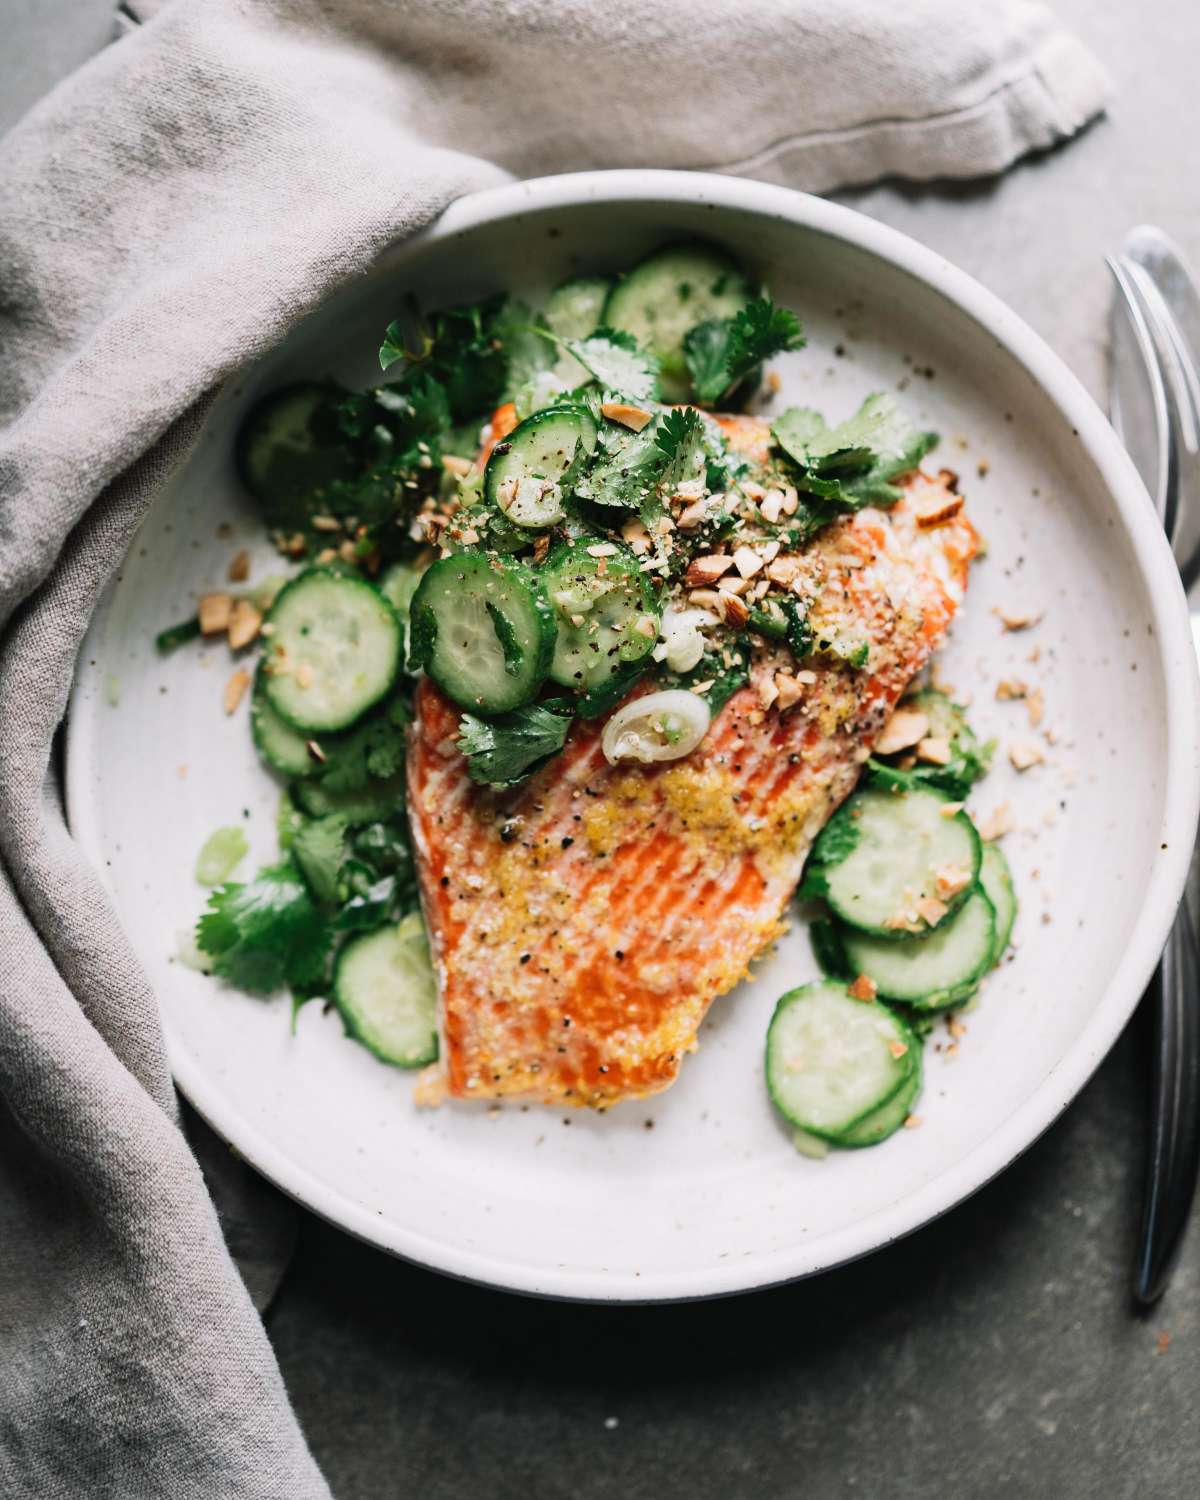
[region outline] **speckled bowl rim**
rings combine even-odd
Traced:
[[[939,1217],[986,1184],[1032,1144],[1076,1097],[1111,1048],[1137,1004],[1158,960],[1183,889],[1200,805],[1200,689],[1186,603],[1169,547],[1157,527],[1147,525],[1148,503],[1140,478],[1100,409],[1060,358],[998,298],[932,250],[855,211],[791,189],[712,174],[643,170],[566,174],[497,187],[461,198],[416,238],[425,247],[523,214],[590,205],[658,204],[665,208],[700,205],[772,218],[843,241],[924,283],[976,323],[1016,359],[1075,431],[1109,492],[1147,591],[1159,664],[1168,688],[1163,815],[1165,849],[1153,868],[1128,947],[1074,1043],[1033,1094],[969,1155],[898,1201],[812,1244],[800,1243],[771,1255],[768,1275],[760,1276],[753,1264],[722,1264],[615,1287],[613,1279],[563,1267],[519,1266],[478,1249],[450,1246],[389,1224],[323,1183],[262,1132],[234,1119],[209,1077],[180,1048],[168,1047],[177,1085],[210,1125],[276,1186],[343,1229],[387,1251],[464,1280],[549,1297],[617,1302],[656,1302],[695,1299],[756,1290],[821,1272],[880,1249]],[[84,714],[68,742],[67,786],[72,825],[84,846],[100,847],[87,810],[83,772],[92,759]]]

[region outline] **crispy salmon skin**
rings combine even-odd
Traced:
[[[818,657],[802,671],[788,652],[761,649],[749,684],[730,697],[699,748],[683,760],[652,766],[609,764],[601,753],[600,723],[576,721],[563,753],[514,790],[498,791],[472,783],[455,741],[460,712],[426,679],[418,689],[408,762],[410,810],[423,902],[439,982],[442,1058],[422,1079],[421,1098],[505,1098],[601,1107],[658,1092],[672,1083],[711,1002],[741,981],[753,960],[785,930],[783,917],[812,841],[853,785],[896,701],[939,644],[962,598],[977,540],[947,472],[933,478],[915,472],[892,510],[864,509],[825,528],[805,549],[770,564],[805,604],[816,633],[867,642],[868,667],[857,671]],[[747,419],[727,429],[732,443],[750,452],[766,435]]]

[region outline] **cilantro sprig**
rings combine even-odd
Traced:
[[[538,705],[531,705],[486,721],[468,713],[462,716],[457,743],[459,749],[466,756],[468,773],[476,782],[498,786],[512,786],[562,750],[571,722],[570,718]]]
[[[802,348],[805,342],[799,321],[790,310],[778,306],[769,298],[763,297],[750,302],[733,317],[706,321],[691,329],[683,341],[684,356],[690,372],[694,399],[703,406],[714,407],[729,403],[743,384],[773,355]]]
[[[771,426],[774,442],[790,465],[798,489],[842,509],[856,509],[869,505],[892,506],[902,494],[893,481],[915,468],[937,441],[937,434],[915,428],[887,393],[869,395],[854,416],[831,428],[820,414],[808,408],[789,408]]]

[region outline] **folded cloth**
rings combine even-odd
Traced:
[[[261,1323],[228,1254],[204,1180],[181,1128],[153,997],[96,877],[71,841],[55,786],[51,751],[87,618],[163,479],[187,455],[216,386],[272,345],[332,289],[365,270],[388,243],[425,225],[455,196],[521,175],[639,163],[746,173],[817,190],[894,173],[916,178],[989,174],[1074,132],[1102,107],[1105,85],[1097,64],[1038,7],[1015,0],[630,0],[621,7],[580,0],[174,0],[62,85],[0,143],[0,871],[0,1385],[0,1490],[5,1496],[296,1499],[329,1494],[295,1422]]]

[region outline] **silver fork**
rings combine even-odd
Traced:
[[[1186,589],[1200,576],[1200,298],[1176,246],[1160,231],[1145,225],[1129,233],[1119,254],[1107,260],[1119,293],[1113,304],[1110,416],[1143,477],[1169,539]],[[1193,914],[1200,891],[1200,865],[1194,852],[1187,888],[1145,1003],[1152,1008],[1154,1028],[1150,1137],[1147,1181],[1134,1287],[1135,1300],[1144,1308],[1153,1307],[1167,1287],[1193,1202],[1200,1164],[1200,968]],[[1192,609],[1192,632],[1200,652],[1200,612]]]

